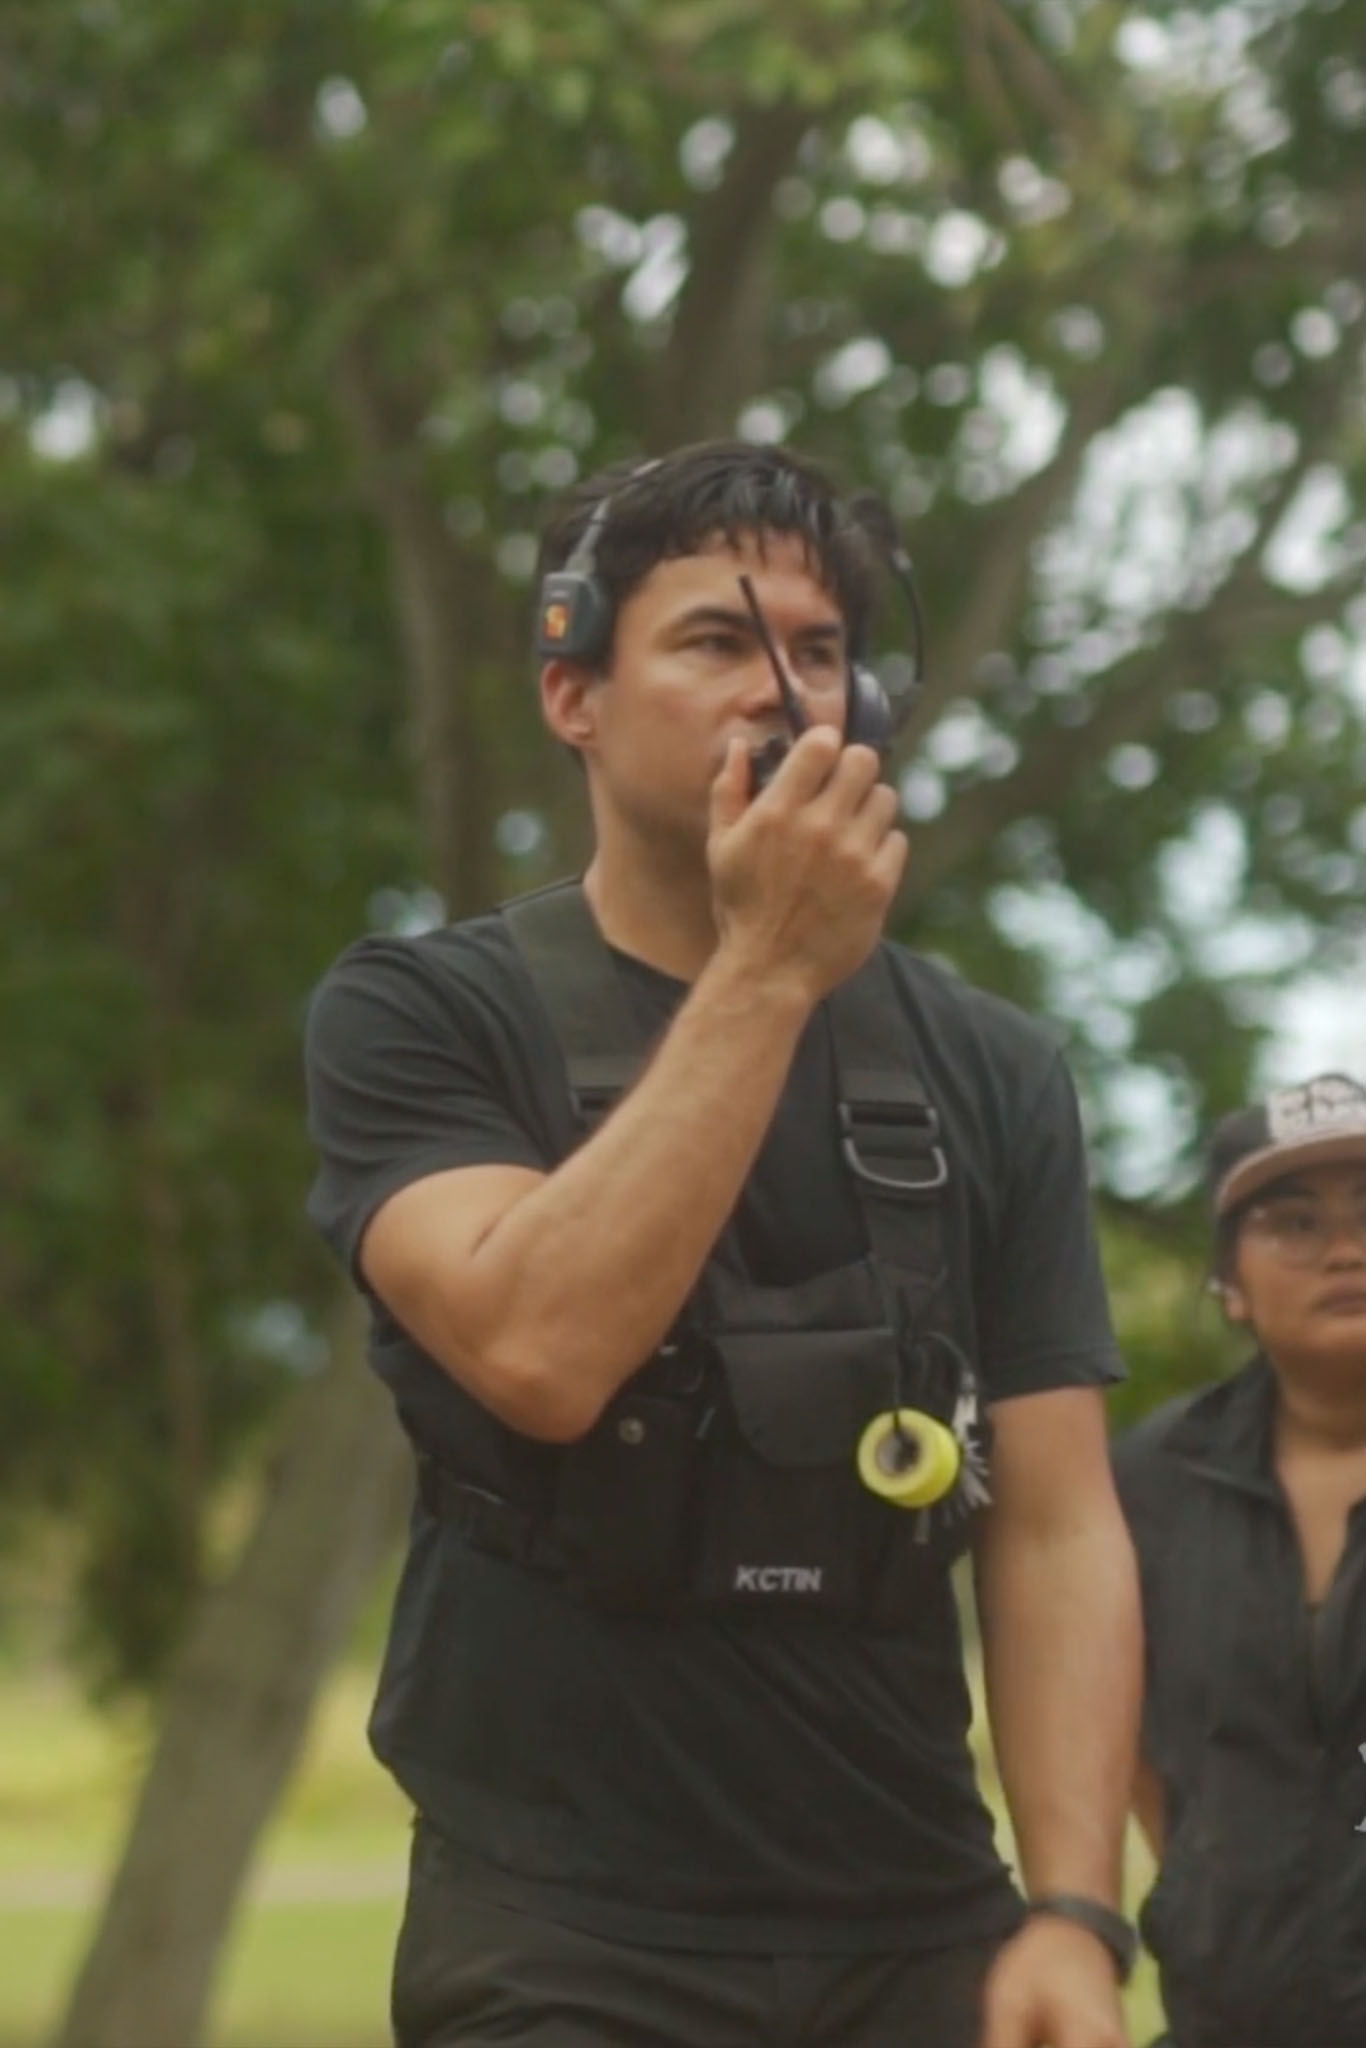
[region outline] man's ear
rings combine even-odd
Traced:
[[[604,680],[600,673],[579,662],[556,659],[543,664],[540,675],[540,690],[543,713],[551,733],[568,747],[582,751],[590,746],[597,729],[597,686]]]

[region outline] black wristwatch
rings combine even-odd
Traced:
[[[1026,1916],[1052,1915],[1073,1921],[1097,1937],[1109,1951],[1114,1962],[1119,1983],[1126,1984],[1132,1972],[1139,1945],[1137,1931],[1119,1912],[1091,1898],[1067,1893],[1050,1892],[1036,1895],[1027,1902]]]

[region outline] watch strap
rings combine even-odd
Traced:
[[[1069,1920],[1089,1931],[1105,1946],[1112,1956],[1120,1985],[1127,1983],[1137,1955],[1138,1937],[1133,1925],[1119,1912],[1099,1901],[1082,1895],[1058,1892],[1046,1892],[1034,1896],[1027,1903],[1027,1916],[1051,1915]]]

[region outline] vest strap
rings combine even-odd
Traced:
[[[856,1179],[870,1189],[908,1201],[920,1201],[936,1194],[948,1182],[948,1162],[940,1140],[940,1121],[912,1065],[906,1027],[885,954],[879,947],[854,976],[834,990],[826,1001],[838,1074],[843,1153]]]
[[[854,976],[833,990],[825,1003],[837,1076],[841,1149],[863,1215],[874,1261],[913,1274],[926,1300],[946,1277],[941,1210],[950,1175],[938,1116],[915,1068],[906,1020],[885,951],[879,946]]]
[[[649,1055],[649,1040],[630,1003],[620,975],[596,923],[580,882],[570,879],[504,903],[501,913],[548,1014],[565,1058],[574,1110],[582,1122],[594,1122],[635,1082]]]
[[[431,1515],[449,1525],[470,1545],[504,1560],[560,1575],[567,1568],[564,1552],[550,1536],[543,1520],[508,1499],[463,1480],[428,1453],[420,1452],[417,1457],[417,1490],[424,1506]]]

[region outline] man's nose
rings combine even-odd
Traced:
[[[796,718],[804,728],[810,718],[805,689],[800,674],[784,649],[775,646],[776,659],[781,663],[783,683],[779,681],[774,662],[764,648],[756,648],[746,665],[743,702],[746,713],[752,715],[779,710],[790,723],[794,723],[789,706],[795,706]]]

